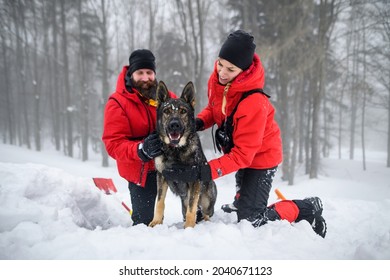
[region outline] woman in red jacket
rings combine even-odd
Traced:
[[[217,146],[222,148],[224,155],[216,159],[209,161],[208,166],[202,166],[197,168],[182,166],[164,172],[165,176],[173,180],[184,181],[198,179],[215,179],[236,171],[236,185],[239,190],[239,197],[237,201],[237,211],[238,221],[245,219],[249,221],[256,227],[265,224],[268,220],[286,219],[293,223],[303,219],[309,221],[316,233],[324,237],[326,233],[326,225],[322,215],[322,201],[317,197],[300,200],[294,200],[282,201],[267,207],[268,200],[274,176],[278,166],[282,161],[282,144],[279,126],[274,118],[275,110],[266,94],[262,91],[265,81],[264,69],[259,57],[255,52],[254,37],[240,29],[229,35],[221,48],[212,73],[208,82],[208,106],[196,116],[197,130],[203,130],[217,124],[218,128],[216,134]],[[253,93],[242,99],[248,93]]]
[[[155,201],[157,192],[156,173],[153,158],[162,154],[162,143],[155,131],[156,127],[156,93],[157,83],[155,73],[156,68],[154,55],[150,50],[140,49],[131,53],[129,60],[129,66],[124,67],[117,80],[116,90],[107,101],[104,113],[104,128],[102,139],[109,155],[116,160],[120,176],[128,181],[133,213],[132,218],[134,225],[142,223],[148,225],[153,218]],[[170,97],[176,97],[172,92]]]

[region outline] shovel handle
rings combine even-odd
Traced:
[[[121,203],[124,208],[128,211],[131,216],[132,214],[132,210],[122,201]]]
[[[279,189],[275,189],[275,192],[278,198],[278,199],[282,200],[286,200],[286,199],[282,193],[281,193]]]

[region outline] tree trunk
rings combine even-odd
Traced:
[[[71,101],[71,96],[69,78],[69,64],[67,50],[68,46],[66,29],[65,4],[65,0],[61,0],[61,10],[62,46],[63,56],[64,72],[65,96],[65,104],[66,108],[65,112],[66,116],[66,128],[67,136],[66,140],[67,146],[66,152],[69,157],[73,157],[73,125],[72,121],[73,109]]]
[[[358,97],[359,88],[357,79],[358,71],[358,46],[359,42],[357,32],[355,34],[355,38],[357,38],[354,42],[353,59],[352,68],[352,77],[351,98],[351,110],[350,133],[350,152],[349,157],[352,161],[354,159],[355,143],[356,120],[357,117]]]
[[[108,82],[108,45],[107,32],[106,5],[105,0],[101,0],[102,22],[101,27],[102,39],[101,44],[102,50],[101,48],[102,54],[102,106],[108,98],[109,85]],[[108,167],[109,165],[108,159],[108,155],[103,142],[101,140],[102,162],[102,167]],[[100,122],[103,123],[103,114]]]
[[[387,138],[387,167],[390,167],[390,90],[388,93],[388,108],[387,106],[388,115]]]
[[[297,156],[300,145],[300,137],[299,133],[301,130],[301,121],[300,123],[301,112],[303,109],[301,106],[301,101],[303,89],[303,81],[302,78],[299,82],[299,86],[300,85],[295,93],[294,98],[293,110],[294,114],[295,124],[293,128],[292,129],[292,144],[293,144],[290,163],[289,169],[288,185],[293,185],[294,183],[295,172],[296,168]]]
[[[10,76],[8,71],[4,71],[4,79],[5,87],[4,89],[5,93],[6,111],[5,109],[6,117],[6,125],[8,133],[8,138],[9,144],[15,144],[16,142],[13,122],[14,118],[13,108],[12,106],[11,97]],[[0,33],[2,44],[2,50],[4,69],[10,69],[9,66],[8,59],[8,55],[7,51],[8,47],[6,43],[6,39],[4,33],[2,32]]]
[[[319,160],[319,150],[320,130],[319,123],[320,109],[321,101],[325,91],[325,66],[326,52],[328,48],[327,35],[328,37],[327,33],[331,24],[333,23],[334,15],[334,4],[335,0],[327,1],[329,0],[320,0],[319,14],[318,43],[318,57],[319,57],[316,69],[317,78],[318,80],[316,89],[314,93],[313,106],[312,138],[311,141],[311,155],[310,178],[318,178]]]
[[[279,80],[280,90],[278,99],[280,100],[280,106],[279,110],[280,116],[280,127],[282,135],[283,155],[282,176],[283,180],[288,180],[290,169],[290,147],[291,141],[289,125],[289,99],[287,91],[288,79],[288,65],[286,65],[287,55],[285,51],[281,51],[279,61],[280,65],[279,70]]]
[[[25,21],[24,7],[20,0],[18,0],[16,5],[13,5],[13,19],[15,23],[16,46],[17,58],[16,77],[18,77],[18,83],[20,84],[20,88],[18,88],[18,93],[17,104],[21,104],[21,116],[23,120],[19,120],[18,131],[19,145],[26,144],[28,149],[31,149],[30,136],[30,126],[28,120],[27,100],[26,87],[25,57],[24,55],[25,53],[22,47],[21,36],[21,32],[20,28],[24,28],[24,19]]]
[[[305,174],[310,174],[311,164],[311,148],[312,130],[311,132],[312,125],[312,121],[313,113],[312,115],[313,107],[313,96],[312,92],[315,92],[315,87],[316,89],[315,82],[315,77],[313,77],[313,72],[312,74],[309,70],[308,77],[309,75],[309,94],[308,101],[309,99],[308,106],[307,122],[306,127],[307,127],[306,131],[305,150],[305,156],[306,154],[305,161],[306,165],[305,166]]]
[[[361,135],[362,147],[362,153],[363,159],[362,157],[363,163],[363,169],[365,172],[366,168],[366,163],[365,144],[365,119],[367,91],[368,90],[366,82],[367,73],[366,54],[366,47],[365,42],[366,44],[366,38],[365,34],[366,34],[364,21],[364,17],[363,20],[363,70],[363,86],[362,90],[363,90],[362,111]]]
[[[52,34],[52,38],[53,42],[52,44],[53,52],[53,57],[52,61],[51,66],[54,71],[50,71],[53,77],[53,86],[54,90],[52,91],[53,105],[53,117],[52,121],[53,125],[53,131],[55,147],[58,152],[61,148],[61,135],[60,131],[62,130],[61,119],[63,115],[63,112],[60,107],[60,95],[62,91],[58,83],[59,79],[59,68],[58,59],[59,61],[58,54],[58,44],[57,40],[58,36],[58,28],[56,16],[57,16],[57,0],[53,0],[51,4],[52,4],[51,18]]]
[[[319,126],[319,119],[321,100],[321,90],[320,92],[321,87],[318,85],[313,93],[313,104],[312,119],[311,150],[310,169],[309,178],[318,178],[319,153],[319,135],[320,131]],[[322,75],[322,59],[319,59],[317,63],[317,69],[318,77],[314,80],[320,80],[316,83],[321,83],[320,78]]]
[[[39,81],[38,74],[40,72],[35,69],[40,69],[38,65],[38,48],[37,35],[38,37],[37,21],[35,5],[35,1],[31,1],[31,6],[33,14],[33,27],[34,31],[33,38],[33,68],[31,68],[35,70],[32,71],[33,83],[34,109],[34,131],[35,147],[37,151],[41,151],[42,147],[41,146],[41,130],[40,109],[40,96],[41,98],[40,90],[38,90],[38,85]]]
[[[82,161],[88,161],[88,139],[89,135],[88,108],[88,89],[86,75],[86,65],[87,61],[86,54],[86,48],[85,43],[83,37],[83,25],[84,27],[83,18],[83,11],[82,0],[78,0],[78,23],[79,31],[78,29],[79,41],[79,76],[79,94],[81,101],[80,107],[78,111],[80,120],[79,128],[81,141],[81,155]]]

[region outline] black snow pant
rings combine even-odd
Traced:
[[[240,195],[238,201],[238,212],[237,210],[238,221],[252,217],[260,213],[264,213],[266,210],[274,176],[277,170],[277,166],[269,169],[255,169],[247,168],[238,170],[236,174],[236,184],[239,189]]]
[[[148,173],[146,183],[144,188],[129,181],[129,188],[132,206],[133,213],[132,214],[133,225],[142,224],[148,225],[152,220],[154,215],[154,211],[155,203],[157,192],[157,184],[156,171]]]

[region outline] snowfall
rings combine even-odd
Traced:
[[[194,228],[183,229],[180,199],[169,192],[166,201],[164,224],[151,228],[144,225],[132,226],[131,218],[121,202],[131,207],[127,182],[118,175],[115,163],[111,158],[109,168],[101,167],[100,155],[93,155],[89,161],[83,162],[77,158],[70,158],[57,151],[38,152],[15,146],[0,143],[0,259],[7,260],[228,260],[390,260],[390,168],[386,168],[386,152],[366,151],[366,170],[364,171],[360,152],[355,153],[355,160],[349,160],[346,150],[340,160],[336,154],[321,160],[319,179],[310,179],[303,173],[303,166],[299,167],[294,185],[290,186],[281,180],[281,171],[277,171],[269,201],[270,204],[278,200],[274,190],[279,189],[288,200],[318,195],[322,200],[324,207],[323,215],[327,222],[328,230],[325,239],[315,234],[307,221],[291,224],[286,221],[275,221],[255,229],[246,221],[237,223],[235,213],[223,213],[221,205],[232,201],[235,190],[234,173],[216,180],[218,195],[214,216],[207,222],[201,222]],[[118,192],[108,195],[98,189],[93,182],[93,177],[112,178]],[[205,151],[208,158],[219,156],[213,151]]]

